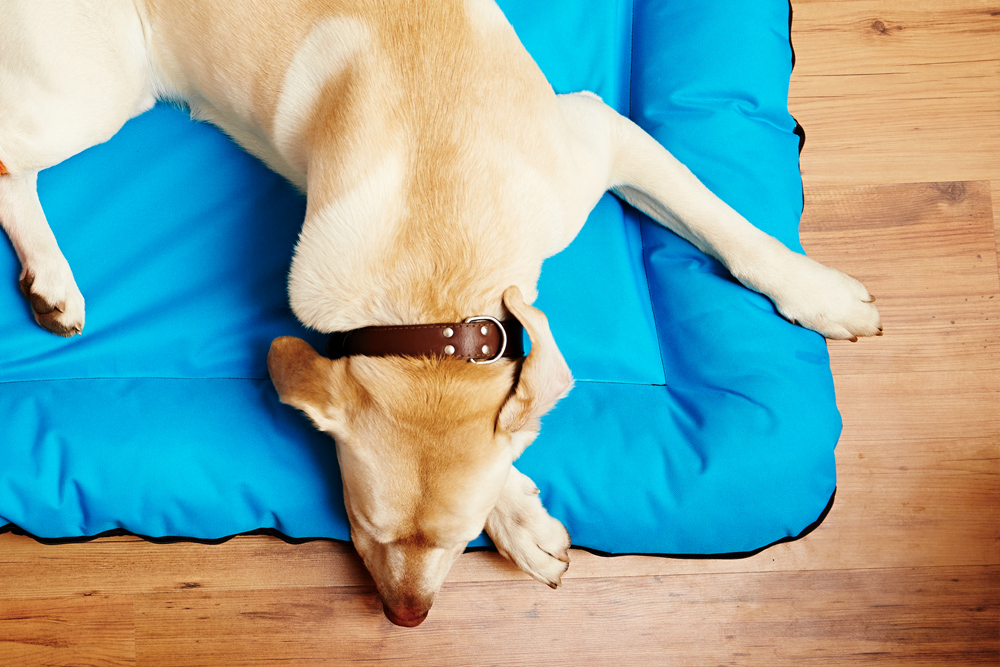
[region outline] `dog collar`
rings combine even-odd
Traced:
[[[515,319],[499,320],[489,316],[475,316],[458,323],[445,323],[421,325],[375,326],[333,333],[328,340],[326,350],[329,357],[335,359],[354,355],[369,356],[434,356],[449,357],[479,364],[493,363],[502,358],[519,358],[524,356],[523,339],[523,326]]]
[[[5,175],[9,173],[8,171],[2,162],[0,162],[0,176]]]

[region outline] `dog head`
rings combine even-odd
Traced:
[[[282,401],[303,411],[317,427],[335,438],[343,478],[345,503],[351,526],[351,537],[379,589],[387,617],[396,624],[413,627],[423,621],[450,568],[469,542],[479,535],[502,492],[512,464],[538,433],[539,421],[572,386],[572,378],[541,311],[524,304],[519,290],[513,287],[503,294],[506,307],[523,324],[534,346],[525,360],[479,365],[453,359],[421,357],[351,357],[333,360],[320,356],[306,342],[296,338],[278,338],[272,344],[267,366]]]

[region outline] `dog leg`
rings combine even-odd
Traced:
[[[31,307],[35,320],[44,328],[61,336],[68,337],[82,332],[84,325],[84,299],[78,288],[68,263],[59,248],[42,210],[36,190],[37,172],[15,175],[8,174],[0,176],[0,224],[8,235],[21,263],[20,286]]]
[[[64,337],[83,332],[85,303],[67,262],[57,244],[39,202],[36,187],[38,171],[53,166],[90,147],[110,139],[128,119],[150,108],[154,102],[152,76],[142,27],[136,4],[130,0],[0,0],[0,159],[9,173],[0,175],[0,224],[8,235],[21,263],[20,285],[40,326]]]
[[[562,576],[569,566],[570,537],[565,527],[545,510],[539,498],[539,491],[531,480],[513,467],[498,503],[487,519],[486,530],[502,555],[510,559],[521,569],[536,579],[554,588],[558,587]]]
[[[880,318],[867,289],[856,279],[786,248],[781,242],[755,227],[706,188],[692,173],[646,132],[590,94],[560,96],[564,112],[580,141],[586,142],[591,163],[606,160],[607,187],[625,200],[719,261],[745,286],[770,298],[785,318],[834,339],[849,339],[881,333]]]

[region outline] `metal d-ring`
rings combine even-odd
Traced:
[[[470,323],[481,321],[488,321],[493,323],[499,329],[501,336],[501,343],[499,352],[491,358],[483,360],[478,360],[470,358],[469,361],[475,364],[487,364],[494,363],[502,357],[506,349],[508,339],[506,330],[498,319],[490,316],[477,316],[468,318],[463,322]]]

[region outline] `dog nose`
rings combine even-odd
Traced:
[[[384,605],[384,612],[388,620],[394,624],[403,627],[415,627],[421,624],[426,618],[429,612],[429,608],[415,607],[403,607],[395,609],[387,605]]]

